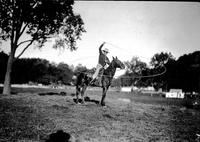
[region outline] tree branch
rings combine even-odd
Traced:
[[[12,16],[12,23],[11,36],[11,49],[14,47],[12,46],[14,42],[14,20]]]
[[[35,40],[33,39],[31,40],[29,40],[30,42],[23,50],[16,58],[19,58],[25,51]],[[27,42],[29,41],[28,40],[26,41],[19,43],[21,44]]]
[[[20,45],[25,43],[30,42],[35,39],[31,39],[29,40],[23,41],[18,44],[17,46],[21,46]]]
[[[23,44],[29,42],[30,42],[23,50],[16,58],[19,58],[31,44],[35,41],[39,39],[41,38],[39,38],[37,39],[32,39],[20,42],[17,46],[18,47]],[[50,37],[45,37],[48,38],[52,38]]]
[[[22,35],[28,25],[27,23],[20,32],[20,37]]]

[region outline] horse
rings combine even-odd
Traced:
[[[104,70],[100,81],[101,83],[101,87],[103,91],[102,92],[102,98],[100,102],[101,106],[105,106],[105,100],[106,94],[112,82],[112,80],[115,74],[117,68],[124,69],[125,67],[125,66],[117,57],[113,57],[113,59],[108,67]],[[92,78],[92,77],[85,73],[81,73],[77,76],[76,89],[76,101],[78,104],[79,98],[79,94],[81,94],[81,102],[84,103],[85,103],[84,98],[84,94],[89,84],[90,85],[91,85],[90,82]]]

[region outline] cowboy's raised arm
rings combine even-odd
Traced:
[[[99,53],[102,53],[102,48],[105,43],[104,41],[100,46],[99,49]]]

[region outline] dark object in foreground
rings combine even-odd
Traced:
[[[49,135],[49,139],[45,141],[48,142],[69,142],[70,140],[70,136],[71,138],[70,134],[69,134],[65,132],[62,131],[64,130],[59,130],[55,133],[53,133]]]

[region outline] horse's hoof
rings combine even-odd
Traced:
[[[104,107],[105,105],[105,103],[100,103],[100,105]]]

